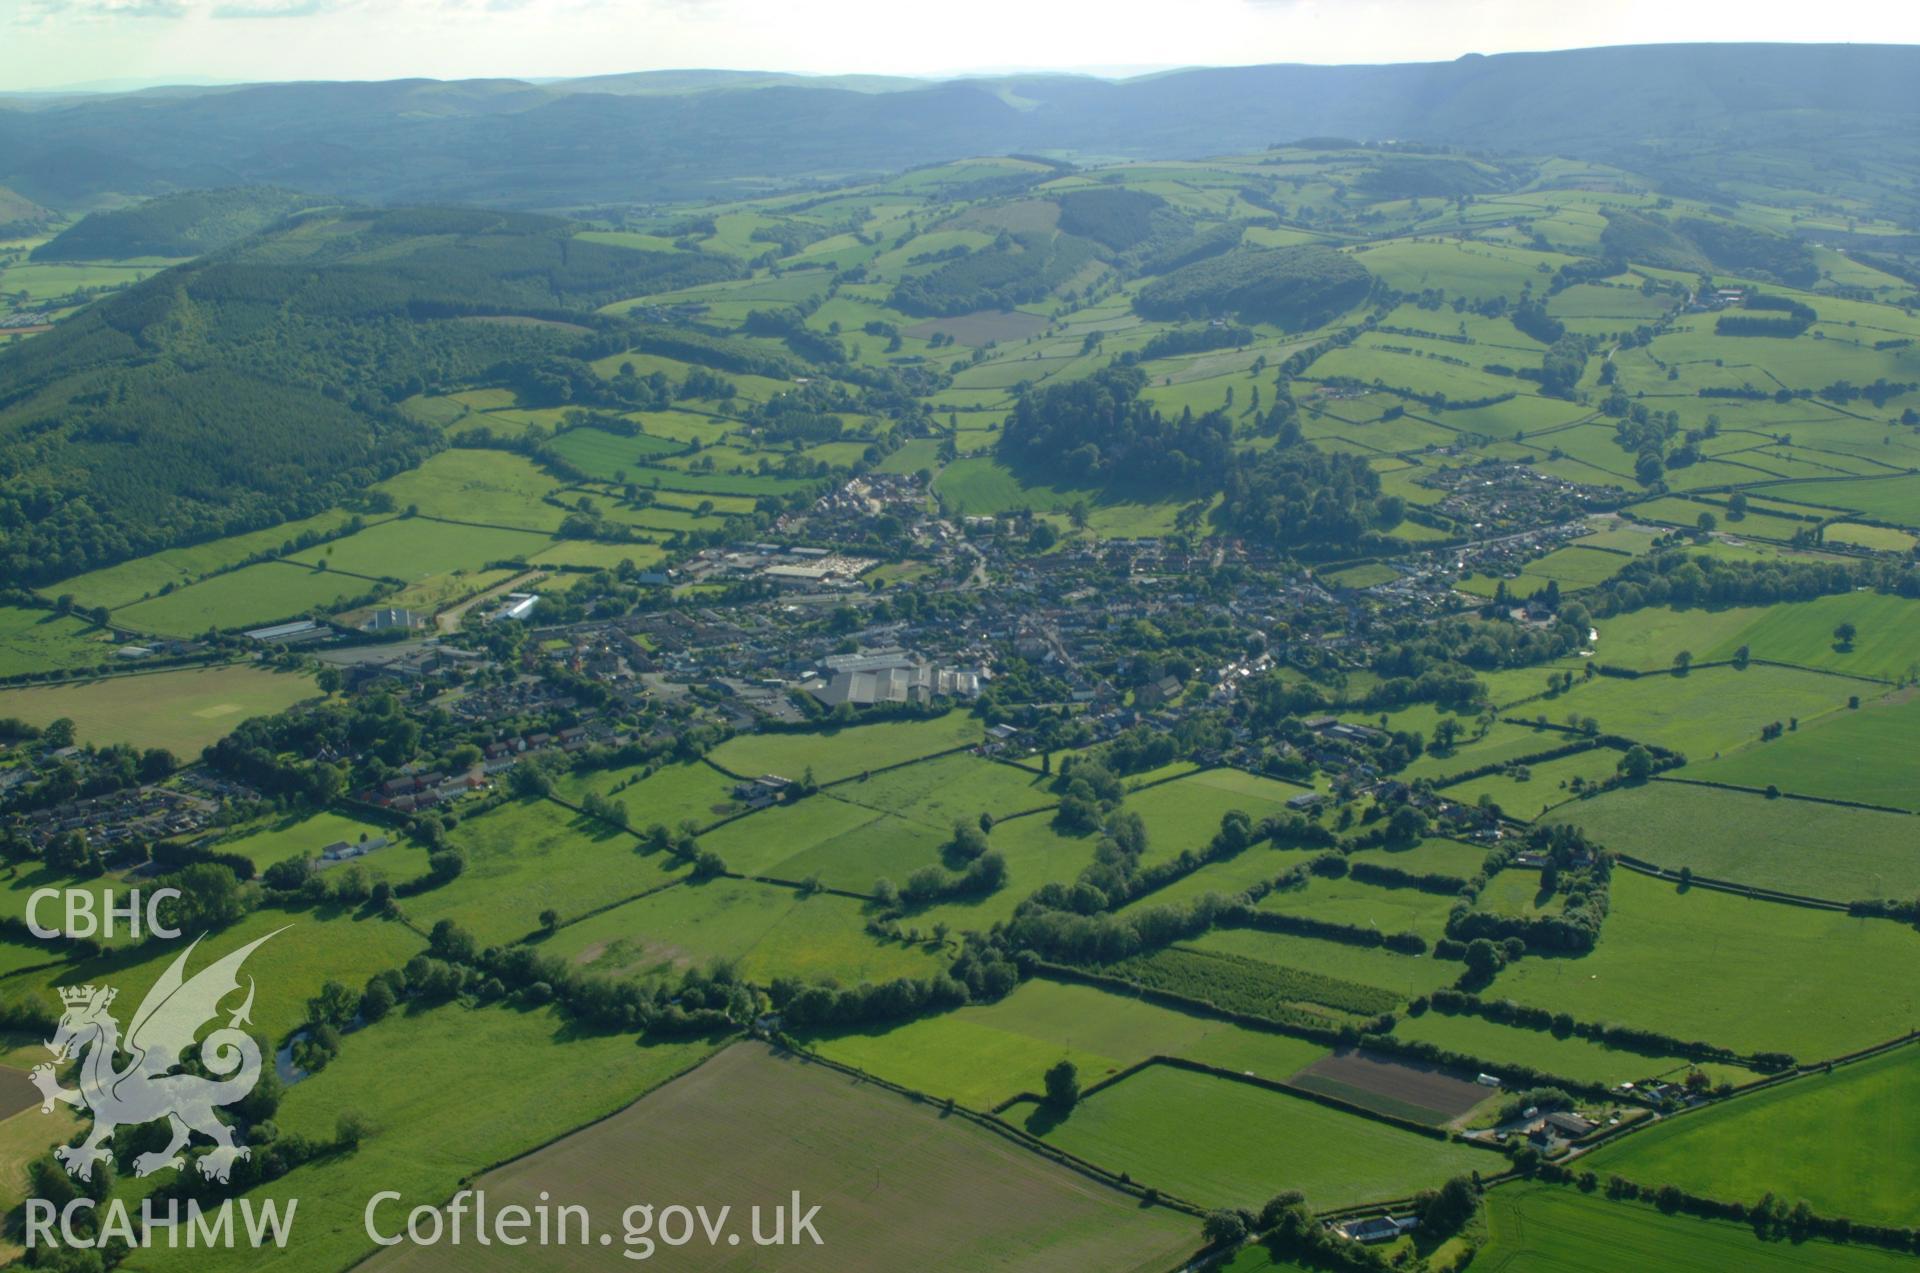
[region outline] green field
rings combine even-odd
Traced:
[[[712,1049],[706,1042],[661,1043],[637,1048],[630,1035],[582,1033],[548,1010],[448,1007],[398,1014],[347,1038],[342,1052],[327,1068],[290,1089],[275,1119],[283,1131],[329,1142],[342,1111],[359,1113],[373,1128],[355,1152],[325,1156],[254,1192],[255,1197],[299,1200],[297,1237],[284,1248],[167,1251],[164,1246],[139,1254],[126,1266],[147,1273],[201,1273],[205,1270],[271,1269],[279,1273],[331,1273],[375,1252],[362,1216],[373,1191],[392,1188],[406,1197],[402,1208],[444,1202],[478,1169],[533,1150],[570,1130],[615,1112],[699,1060]]]
[[[317,857],[321,849],[340,841],[356,842],[375,837],[396,838],[395,828],[333,812],[321,812],[305,815],[289,815],[239,828],[209,845],[217,853],[242,855],[261,868],[297,856]],[[419,855],[423,868],[425,853]]]
[[[331,533],[349,522],[348,513],[331,512],[261,530],[152,554],[64,580],[48,590],[55,595],[72,594],[80,606],[118,608],[157,594],[170,584],[177,589],[217,570],[225,569],[260,553],[276,553],[303,532]]]
[[[821,1054],[938,1098],[951,1097],[972,1108],[986,1110],[1021,1093],[1040,1091],[1045,1069],[1063,1058],[1074,1062],[1084,1087],[1154,1055],[1170,1055],[1279,1080],[1320,1058],[1327,1050],[1317,1044],[1156,1006],[1133,997],[1076,984],[1034,978],[997,1003],[973,1006],[888,1029],[824,1033],[810,1041]]]
[[[832,783],[877,769],[977,743],[983,735],[979,722],[964,712],[954,711],[933,719],[851,726],[819,733],[743,735],[727,741],[709,755],[713,763],[728,772],[751,778],[770,773],[798,780],[809,767],[818,783]]]
[[[1592,1168],[1649,1185],[1671,1183],[1696,1194],[1725,1199],[1753,1199],[1770,1190],[1790,1204],[1804,1198],[1818,1214],[1880,1224],[1911,1225],[1920,1181],[1920,1157],[1912,1151],[1913,1112],[1920,1101],[1920,1051],[1909,1045],[1854,1064],[1784,1083],[1732,1102],[1641,1130],[1593,1156]]]
[[[1914,787],[1911,758],[1920,742],[1920,700],[1907,691],[1890,700],[1865,700],[1860,710],[1827,715],[1769,742],[1758,743],[1687,771],[1690,777],[1762,789],[1772,785],[1785,792],[1920,811],[1920,794]]]
[[[1503,581],[1510,595],[1523,599],[1546,587],[1549,582],[1556,582],[1563,593],[1594,586],[1615,575],[1631,561],[1630,557],[1583,546],[1577,542],[1526,564],[1515,578],[1477,574],[1460,581],[1459,588],[1475,595],[1491,597]]]
[[[398,508],[416,507],[421,514],[482,524],[548,532],[557,529],[567,514],[559,508],[541,501],[562,485],[521,456],[490,450],[456,448],[433,455],[418,468],[392,478],[376,487],[392,496]]]
[[[89,668],[127,660],[116,659],[111,643],[102,639],[104,633],[89,622],[75,616],[9,606],[0,607],[0,677],[84,667]]]
[[[316,609],[336,609],[342,601],[378,591],[380,583],[365,577],[304,567],[277,561],[247,566],[113,611],[115,625],[166,636],[197,637],[211,630],[235,630],[301,617]]]
[[[648,774],[646,766],[624,769],[596,769],[577,773],[571,771],[555,779],[555,795],[574,804],[591,792],[614,800],[627,809],[630,827],[644,828],[657,823],[676,830],[687,820],[704,827],[739,809],[731,794],[736,782],[701,762],[668,764]]]
[[[806,896],[783,886],[728,879],[689,883],[633,901],[566,926],[542,945],[584,970],[627,978],[675,977],[684,968],[725,960],[758,985],[783,976],[853,985],[902,977],[927,977],[946,970],[941,951],[929,943],[881,942],[863,930],[867,918],[860,902],[833,894]]]
[[[1081,1101],[1065,1119],[1048,1128],[1051,1116],[1041,1115],[1032,1123],[1050,1143],[1106,1168],[1202,1205],[1259,1207],[1269,1196],[1290,1189],[1301,1190],[1316,1207],[1331,1207],[1404,1196],[1474,1170],[1496,1171],[1500,1158],[1467,1146],[1421,1136],[1378,1121],[1332,1109],[1309,1100],[1210,1075],[1155,1065]]]
[[[1543,712],[1551,722],[1560,722],[1570,713],[1599,720],[1601,731],[1683,752],[1690,760],[1700,761],[1758,738],[1762,726],[1796,717],[1804,722],[1823,713],[1844,708],[1849,696],[1861,692],[1861,682],[1799,669],[1753,665],[1746,668],[1716,667],[1696,669],[1683,676],[1666,673],[1632,679],[1602,677],[1576,682],[1572,690],[1555,698],[1528,703],[1510,713],[1515,718],[1530,719]]]
[[[1217,929],[1187,944],[1197,950],[1242,956],[1278,966],[1341,979],[1387,990],[1407,1000],[1432,991],[1457,980],[1461,970],[1460,965],[1428,956],[1403,955],[1385,949],[1358,946],[1294,934],[1247,929]]]
[[[1066,1273],[1098,1268],[1116,1273],[1157,1273],[1180,1264],[1198,1243],[1194,1219],[1180,1212],[1146,1206],[972,1124],[754,1043],[740,1043],[613,1117],[481,1177],[476,1184],[494,1198],[532,1206],[543,1189],[587,1207],[608,1228],[635,1199],[701,1199],[711,1212],[730,1206],[736,1232],[747,1230],[750,1207],[785,1201],[796,1188],[819,1211],[820,1246],[804,1240],[779,1249],[777,1267],[803,1273],[833,1273],[847,1269],[943,1269],[960,1273],[1009,1268]],[[702,1242],[657,1252],[679,1268],[710,1270],[768,1267],[765,1253]],[[377,1273],[418,1273],[445,1268],[444,1250],[398,1247],[366,1266]],[[462,1248],[460,1268],[478,1273],[526,1269],[526,1254],[497,1246]]]
[[[1184,903],[1209,892],[1232,897],[1257,884],[1271,881],[1308,861],[1305,851],[1274,849],[1269,843],[1253,846],[1225,860],[1212,862],[1128,903],[1122,910]]]
[[[1615,1202],[1554,1185],[1517,1184],[1490,1191],[1486,1203],[1489,1240],[1473,1262],[1474,1269],[1510,1273],[1639,1273],[1656,1268],[1664,1273],[1721,1273],[1735,1269],[1757,1273],[1887,1273],[1910,1266],[1909,1258],[1876,1249],[1820,1242],[1758,1241],[1746,1225],[1663,1214],[1648,1206]]]
[[[616,482],[638,479],[642,465],[666,455],[679,453],[686,448],[683,443],[643,433],[632,437],[625,437],[606,430],[588,427],[566,430],[556,435],[550,444],[551,448],[562,460],[594,479]]]
[[[1625,870],[1615,871],[1612,886],[1612,906],[1596,950],[1579,958],[1525,958],[1501,974],[1487,995],[1593,1020],[1635,1025],[1744,1052],[1780,1049],[1806,1061],[1839,1055],[1904,1034],[1916,1023],[1912,986],[1920,967],[1920,935],[1902,925],[1746,898],[1699,888],[1687,890]],[[1675,975],[1675,969],[1710,970],[1710,974]]]
[[[401,924],[377,917],[367,918],[330,905],[306,910],[259,909],[227,928],[205,935],[189,934],[179,945],[163,942],[119,949],[54,968],[19,974],[0,985],[8,993],[46,993],[55,985],[110,984],[118,989],[130,1015],[144,994],[186,947],[186,940],[199,940],[188,965],[188,974],[256,939],[276,933],[245,960],[244,973],[256,978],[259,989],[251,1018],[254,1028],[275,1044],[307,1018],[307,1000],[330,978],[359,989],[373,973],[401,966],[426,947],[424,940]]]
[[[1228,768],[1197,773],[1128,794],[1124,809],[1140,815],[1147,827],[1149,848],[1144,860],[1148,863],[1175,856],[1182,850],[1202,850],[1219,828],[1222,816],[1235,810],[1247,814],[1256,826],[1265,818],[1284,812],[1286,800],[1304,793],[1304,788]]]
[[[1655,1056],[1614,1048],[1579,1037],[1558,1038],[1550,1032],[1504,1025],[1471,1015],[1430,1011],[1398,1021],[1393,1033],[1396,1038],[1429,1043],[1483,1061],[1497,1075],[1502,1062],[1521,1065],[1576,1081],[1610,1086],[1647,1079],[1682,1080],[1695,1066],[1684,1058]],[[1710,1077],[1738,1083],[1750,1081],[1755,1075],[1738,1067],[1711,1064],[1700,1066]]]
[[[1686,866],[1701,876],[1830,900],[1907,895],[1920,889],[1920,858],[1913,853],[1915,828],[1912,817],[1802,801],[1768,800],[1762,794],[1726,791],[1676,782],[1653,782],[1643,787],[1625,788],[1556,809],[1545,821],[1576,824],[1605,846],[1674,871]],[[1702,777],[1717,773],[1716,766],[1702,766]]]
[[[522,561],[553,542],[540,533],[456,524],[424,518],[405,518],[386,522],[352,536],[296,554],[291,560],[310,565],[325,562],[330,569],[368,576],[392,578],[410,582],[458,570],[475,570],[499,561]]]
[[[542,911],[555,909],[564,922],[677,880],[684,869],[663,853],[643,854],[635,837],[572,813],[553,803],[536,799],[516,801],[462,821],[448,839],[467,854],[468,864],[460,877],[402,903],[409,917],[424,927],[448,917],[470,930],[482,945],[512,942],[536,931]]]
[[[1258,903],[1260,910],[1373,928],[1383,933],[1416,932],[1431,942],[1443,936],[1448,912],[1458,899],[1454,896],[1425,892],[1417,889],[1384,887],[1344,877],[1336,879],[1313,876],[1304,888],[1271,892]]]
[[[114,676],[45,687],[30,687],[0,691],[0,717],[12,716],[42,726],[62,717],[73,719],[79,739],[101,745],[122,742],[139,747],[164,747],[183,760],[197,759],[202,749],[228,734],[242,719],[276,712],[317,694],[309,674],[265,671],[242,663],[213,667]]]
[[[1484,794],[1511,816],[1529,819],[1548,805],[1556,805],[1572,797],[1575,780],[1589,785],[1614,777],[1622,753],[1602,746],[1572,755],[1520,766],[1514,773],[1498,772],[1444,787],[1446,798],[1465,804],[1476,804]]]
[[[833,787],[831,798],[896,815],[947,832],[958,821],[974,822],[982,812],[998,818],[1055,805],[1058,796],[1049,789],[1051,781],[1020,768],[964,753],[938,757]]]
[[[1000,515],[1020,510],[1039,512],[1064,511],[1078,500],[1088,505],[1088,527],[1096,533],[1108,537],[1158,536],[1169,532],[1181,504],[1177,502],[1154,504],[1105,497],[1098,489],[1080,490],[1029,483],[997,460],[982,456],[964,456],[940,469],[933,488],[952,516]]]

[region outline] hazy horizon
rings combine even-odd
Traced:
[[[680,69],[731,69],[804,75],[885,75],[929,79],[1022,73],[1089,74],[1115,78],[1202,66],[1446,62],[1465,56],[1628,45],[1701,43],[1920,44],[1920,8],[1902,12],[1757,12],[1724,0],[1676,3],[1630,0],[1603,12],[1550,10],[1524,0],[1348,0],[1189,0],[1173,25],[1164,7],[1129,0],[1097,5],[1075,0],[1038,7],[1013,0],[980,0],[964,20],[906,12],[879,0],[824,0],[803,10],[751,0],[174,0],[0,0],[0,92],[128,91],[165,85],[201,86],[275,81],[504,78],[545,80]]]

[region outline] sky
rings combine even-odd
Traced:
[[[687,67],[929,76],[1043,69],[1119,74],[1190,65],[1443,61],[1467,54],[1643,43],[1725,40],[1808,42],[1920,43],[1920,4],[1875,1],[1833,7],[1730,0],[1612,0],[1602,5],[1547,0],[970,0],[958,5],[909,0],[0,0],[0,90],[305,79],[556,77]]]

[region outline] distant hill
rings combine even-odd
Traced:
[[[357,498],[373,482],[416,464],[444,444],[437,432],[404,416],[393,404],[427,388],[514,367],[528,380],[593,379],[578,360],[615,321],[594,314],[597,307],[619,297],[733,277],[736,263],[702,253],[648,251],[576,239],[573,224],[539,215],[455,209],[326,212],[150,278],[87,309],[44,335],[0,350],[0,579],[42,583],[162,547],[275,524]],[[560,322],[476,322],[506,314]],[[627,347],[618,339],[591,357]]]
[[[13,237],[36,232],[54,219],[55,214],[47,209],[5,187],[0,185],[0,237]]]
[[[92,213],[32,253],[36,261],[104,260],[143,257],[194,257],[231,245],[297,211],[321,205],[325,198],[270,187],[185,192],[157,197],[133,207]]]
[[[71,207],[104,191],[143,193],[244,184],[277,186],[362,202],[463,202],[530,208],[737,195],[745,178],[769,184],[891,170],[974,154],[1042,153],[1196,158],[1313,136],[1416,140],[1489,151],[1557,154],[1621,164],[1691,197],[1759,181],[1912,210],[1920,195],[1892,174],[1920,160],[1920,47],[1721,44],[1642,46],[1464,58],[1448,63],[1360,66],[1277,65],[1189,70],[1119,81],[1061,74],[916,84],[877,77],[838,81],[738,72],[665,72],[538,84],[515,80],[294,83],[12,103],[0,111],[0,182],[47,206]],[[1436,194],[1469,191],[1479,178],[1463,167]],[[1412,174],[1385,164],[1375,180],[1390,186]]]

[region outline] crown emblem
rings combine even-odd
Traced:
[[[101,1003],[102,1007],[111,1002],[116,992],[111,989],[96,990],[91,984],[77,987],[69,986],[57,988],[62,1002],[70,1007],[82,1006],[94,999],[97,993],[102,995]]]

